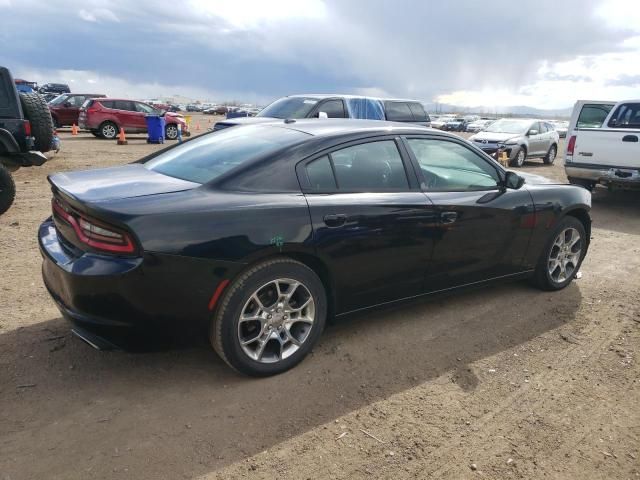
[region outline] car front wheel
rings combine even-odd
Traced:
[[[543,290],[559,290],[566,287],[573,279],[578,272],[587,249],[586,231],[583,224],[575,217],[568,216],[561,220],[551,234],[541,255],[535,272],[534,283]]]
[[[300,262],[286,258],[278,258],[263,262],[251,268],[234,281],[227,289],[216,310],[211,328],[210,337],[214,349],[225,362],[240,372],[252,376],[268,376],[284,372],[299,363],[311,350],[320,337],[326,323],[327,309],[326,293],[322,282],[312,270]]]
[[[165,128],[165,138],[169,140],[174,140],[178,138],[178,129],[176,124],[167,124]]]
[[[511,166],[518,167],[522,167],[526,158],[526,152],[524,148],[523,147],[519,147],[514,158],[510,161]]]

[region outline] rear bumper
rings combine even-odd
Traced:
[[[44,284],[64,318],[70,321],[81,336],[94,336],[112,345],[132,350],[140,341],[173,338],[177,333],[202,332],[209,322],[211,313],[208,308],[211,296],[222,279],[232,277],[243,265],[172,255],[146,253],[141,257],[131,258],[72,251],[65,241],[61,242],[54,224],[49,218],[40,227],[38,236],[40,249],[43,259],[42,272]],[[94,340],[88,343],[98,343]]]
[[[613,167],[609,166],[601,165],[581,164],[567,163],[565,169],[567,177],[586,180],[609,186],[616,186],[626,188],[640,188],[640,169],[636,168]]]

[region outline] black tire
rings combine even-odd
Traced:
[[[165,126],[165,138],[169,140],[176,140],[178,137],[178,128],[176,124],[170,123]]]
[[[255,265],[242,274],[228,286],[216,309],[210,331],[210,341],[217,354],[231,367],[246,375],[261,377],[279,374],[295,366],[309,353],[320,337],[326,323],[327,309],[326,293],[323,284],[316,274],[304,264],[288,258],[275,258]],[[262,363],[251,358],[241,348],[238,330],[239,319],[245,305],[254,292],[270,282],[280,278],[291,279],[302,283],[313,298],[315,305],[315,316],[312,327],[298,349],[289,356],[272,363]]]
[[[12,177],[10,173],[4,166],[0,165],[0,215],[6,212],[10,208],[14,201],[15,197],[15,184]]]
[[[105,121],[100,125],[99,130],[98,129],[100,138],[106,139],[108,140],[112,140],[116,138],[119,132],[118,126],[114,123],[110,121]]]
[[[510,166],[519,168],[522,167],[526,158],[526,150],[525,148],[521,146],[517,150],[515,155],[511,161],[510,162]]]
[[[568,180],[570,184],[577,185],[582,187],[592,192],[595,187],[596,183],[593,181],[577,178],[572,177],[568,177]]]
[[[31,125],[31,132],[35,139],[35,149],[45,153],[52,149],[53,135],[53,131],[54,127],[50,111],[43,97],[38,94],[32,93],[25,93],[20,95],[21,102],[24,115]]]
[[[584,225],[576,217],[568,216],[560,220],[549,236],[538,262],[533,279],[534,285],[543,290],[548,291],[553,291],[565,288],[573,279],[576,273],[579,272],[581,264],[586,253],[587,243],[586,231]],[[555,281],[552,277],[549,271],[549,259],[553,249],[555,249],[554,242],[561,232],[569,228],[575,229],[580,234],[580,254],[579,259],[570,274],[562,281]]]
[[[549,165],[553,164],[557,156],[557,146],[554,144],[552,144],[547,153],[543,158],[543,162],[548,165]]]

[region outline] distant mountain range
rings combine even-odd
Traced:
[[[429,113],[456,113],[473,114],[502,115],[525,116],[530,116],[544,118],[562,117],[566,118],[570,117],[572,111],[571,107],[563,109],[539,109],[527,106],[512,106],[494,107],[486,106],[466,107],[437,103],[425,103],[424,105]]]

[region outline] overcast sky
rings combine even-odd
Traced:
[[[163,2],[148,0],[0,0],[1,23],[0,38],[0,65],[8,66],[16,76],[41,83],[59,81],[70,84],[72,90],[139,98],[179,94],[210,100],[239,100],[264,103],[285,94],[318,92],[355,93],[414,98],[427,102],[440,102],[469,107],[481,105],[489,106],[524,105],[540,108],[562,108],[571,106],[577,98],[619,99],[640,97],[640,0],[461,0],[451,1],[393,0],[178,0]]]

